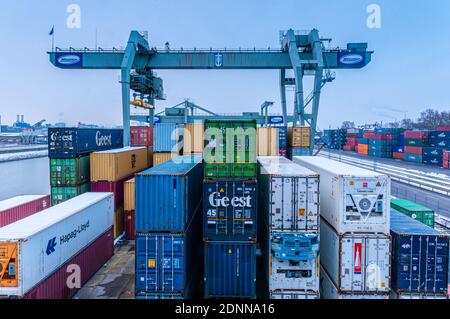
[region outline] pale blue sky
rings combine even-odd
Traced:
[[[51,65],[45,52],[51,47],[50,27],[55,24],[55,43],[61,47],[93,47],[95,43],[95,30],[98,29],[98,44],[103,47],[125,46],[130,30],[148,30],[151,46],[162,47],[167,40],[174,47],[279,47],[279,30],[318,28],[322,37],[333,38],[332,45],[344,47],[347,42],[368,42],[370,49],[375,51],[372,63],[363,70],[338,71],[336,80],[324,88],[320,105],[319,128],[335,126],[348,119],[360,123],[401,119],[405,116],[415,117],[426,107],[450,110],[450,1],[362,0],[271,1],[267,0],[228,1],[194,0],[131,0],[127,1],[111,0],[52,0],[30,1],[20,0],[2,0],[0,6],[0,39],[1,43],[0,112],[3,122],[11,124],[17,114],[25,114],[25,119],[33,123],[44,118],[51,122],[65,119],[68,123],[85,122],[112,125],[121,123],[119,71],[60,70]],[[275,100],[274,112],[280,113],[278,71],[158,71],[163,78],[167,100],[157,103],[157,110],[176,104],[186,98],[217,112],[257,111],[264,100]],[[366,28],[366,7],[372,3],[380,4],[382,28],[378,30]],[[81,29],[68,29],[66,7],[73,2],[81,6]]]

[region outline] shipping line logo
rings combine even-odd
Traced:
[[[70,54],[66,55],[58,56],[57,61],[59,64],[68,66],[77,64],[81,62],[81,57],[77,55]]]
[[[60,236],[59,241],[59,245],[61,246],[68,243],[73,239],[74,239],[80,234],[84,232],[88,229],[90,224],[89,219],[87,222],[82,224],[78,225],[75,229],[68,233]],[[58,245],[57,241],[57,237],[55,236],[48,241],[46,249],[46,255],[50,255],[55,252]]]
[[[209,196],[209,204],[213,207],[229,207],[230,205],[233,207],[247,208],[251,208],[252,206],[251,201],[252,197],[250,195],[246,196],[239,197],[237,196],[230,198],[227,196],[221,196],[221,192],[217,191],[218,192],[212,192]]]
[[[349,54],[342,56],[339,60],[342,64],[351,65],[358,64],[362,62],[363,60],[363,56],[358,54]]]
[[[100,131],[98,131],[96,132],[96,136],[95,138],[97,146],[111,146],[112,144],[112,136],[111,134],[102,136]]]

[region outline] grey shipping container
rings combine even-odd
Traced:
[[[202,198],[202,186],[203,172],[201,158],[200,156],[179,156],[137,174],[135,178],[135,219],[136,233],[157,232],[184,232]]]

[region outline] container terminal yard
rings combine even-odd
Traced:
[[[262,313],[274,314],[283,301],[297,305],[330,300],[377,302],[381,300],[448,300],[450,296],[450,111],[446,108],[417,107],[413,112],[386,106],[383,112],[401,113],[403,117],[379,115],[383,106],[369,108],[366,101],[352,107],[337,99],[331,103],[327,97],[342,78],[347,97],[359,93],[349,86],[371,85],[369,76],[387,59],[376,37],[333,29],[313,21],[307,30],[298,30],[295,23],[283,29],[272,25],[279,46],[273,47],[273,41],[258,49],[259,39],[241,39],[248,47],[225,47],[230,36],[210,36],[202,48],[174,48],[167,40],[160,48],[162,30],[154,29],[150,33],[130,26],[120,32],[127,35],[111,49],[99,45],[89,46],[92,41],[63,31],[60,38],[54,24],[50,29],[51,48],[40,52],[47,78],[56,77],[66,85],[76,82],[86,96],[61,93],[55,115],[24,108],[2,107],[0,117],[0,300],[7,303],[9,299],[120,299],[150,306],[169,298],[172,306],[188,315],[185,300],[202,306],[212,302],[241,305],[235,313],[256,313],[243,308],[261,300]],[[232,72],[276,72],[276,96],[269,92],[254,106],[232,106],[234,97],[225,103],[208,95],[210,104],[193,102],[200,98],[195,95],[181,97],[170,81],[176,72],[196,79],[195,72],[212,77],[227,76]],[[79,106],[80,118],[68,116],[75,104],[81,104],[101,94],[113,92],[115,101],[103,116],[98,109],[84,114]],[[107,71],[116,74],[97,88],[89,87],[89,78]],[[368,8],[367,28],[378,19],[377,6]],[[101,121],[112,114],[119,117],[113,122]],[[82,6],[76,5],[67,11],[75,15]],[[367,111],[360,113],[355,109],[365,107]]]

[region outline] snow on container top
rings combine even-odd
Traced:
[[[259,156],[257,159],[261,166],[261,174],[267,174],[275,176],[303,177],[319,177],[319,174],[309,169],[302,166],[296,164],[282,156]]]
[[[0,272],[0,295],[13,296],[22,296],[51,275],[86,247],[110,229],[113,225],[113,195],[109,193],[86,193],[6,226],[0,229],[0,264],[5,271]]]
[[[184,232],[196,209],[200,202],[202,196],[203,176],[201,156],[179,156],[139,173],[135,177],[135,207],[136,233],[153,231]]]
[[[73,128],[48,128],[48,154],[49,158],[74,158],[80,155],[98,151],[123,147],[123,129],[109,129]]]
[[[0,201],[0,212],[5,211],[5,210],[19,206],[28,202],[30,202],[43,197],[48,196],[46,195],[21,195],[19,196],[14,197],[4,200]]]
[[[6,200],[0,201],[0,227],[3,227],[7,225],[29,216],[50,207],[50,195],[24,195],[20,196],[17,196]]]
[[[448,288],[449,244],[449,235],[427,226],[416,220],[396,211],[391,211],[392,258],[392,289],[396,292],[414,292],[425,293],[429,292],[447,294]]]

